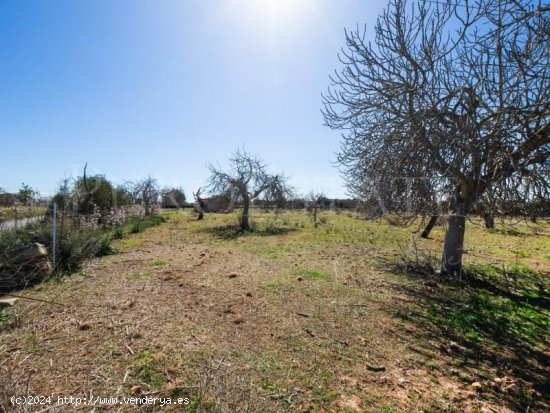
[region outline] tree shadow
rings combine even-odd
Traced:
[[[407,298],[391,309],[392,314],[416,326],[413,333],[407,333],[407,339],[415,343],[414,350],[427,359],[443,359],[448,364],[454,365],[459,372],[458,377],[466,386],[476,381],[482,384],[480,396],[497,404],[505,404],[515,411],[549,411],[550,403],[550,339],[550,314],[547,290],[539,285],[540,279],[531,277],[535,274],[522,268],[509,271],[510,278],[515,279],[515,285],[507,285],[508,280],[502,280],[502,273],[495,272],[495,267],[476,267],[475,271],[469,270],[461,280],[443,280],[432,273],[419,271],[399,274],[407,279],[407,283],[398,283],[393,286]],[[392,271],[400,266],[393,265]]]
[[[204,227],[199,229],[200,232],[206,233],[212,235],[217,238],[225,240],[232,240],[237,239],[243,236],[247,236],[251,235],[256,236],[273,236],[282,235],[296,231],[296,228],[290,228],[267,226],[269,227],[261,227],[257,226],[245,231],[241,229],[238,225],[232,225],[227,225],[212,227]]]

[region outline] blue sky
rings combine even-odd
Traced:
[[[340,143],[339,132],[324,127],[321,112],[321,94],[329,84],[328,75],[338,67],[337,53],[344,44],[344,28],[366,23],[371,30],[386,0],[133,0],[5,1],[0,5],[0,187],[14,192],[24,182],[50,195],[63,177],[79,176],[86,161],[91,173],[101,173],[117,183],[152,175],[162,184],[182,186],[188,195],[204,183],[208,175],[205,165],[209,162],[225,164],[227,156],[240,146],[268,161],[273,172],[285,172],[299,191],[324,190],[329,196],[342,197],[346,191],[333,163]]]

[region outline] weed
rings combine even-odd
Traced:
[[[132,223],[131,224],[130,229],[130,233],[133,234],[139,233],[139,232],[143,231],[143,226],[141,222],[142,221],[136,221]]]
[[[143,350],[135,355],[132,366],[132,371],[136,379],[151,386],[153,388],[160,388],[164,380],[162,373],[158,368],[157,363],[153,357],[153,353],[149,350]]]
[[[0,309],[0,332],[1,332],[17,325],[19,318],[18,313],[16,310],[9,308]]]
[[[142,241],[141,240],[133,239],[129,239],[127,240],[122,240],[120,245],[124,248],[128,249],[129,248],[139,247],[142,243]]]
[[[95,256],[99,257],[116,254],[117,252],[115,248],[111,245],[111,237],[107,234],[102,237],[98,246],[98,249]]]
[[[125,234],[124,228],[120,227],[115,227],[117,228],[114,228],[111,234],[112,239],[117,240],[124,238]]]

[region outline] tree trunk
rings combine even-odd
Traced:
[[[315,203],[313,211],[313,220],[315,228],[317,228],[318,223],[317,222],[317,212],[318,208],[317,203]]]
[[[494,229],[495,227],[494,219],[494,215],[490,213],[486,212],[484,215],[485,225],[487,229]]]
[[[427,225],[423,231],[422,230],[421,237],[424,238],[428,238],[429,235],[431,231],[435,225],[439,216],[435,215],[433,217],[432,215]]]
[[[250,229],[249,222],[249,216],[250,198],[247,196],[243,196],[243,213],[242,211],[240,226],[243,231],[249,230]]]
[[[465,223],[466,219],[464,213],[454,212],[449,215],[447,229],[445,236],[443,254],[441,268],[441,274],[446,275],[455,276],[460,275],[462,268],[462,258],[464,245]]]

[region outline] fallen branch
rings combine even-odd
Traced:
[[[68,307],[68,305],[60,303],[54,301],[50,301],[41,299],[24,296],[10,293],[4,293],[4,295],[5,295],[17,298],[46,303],[48,304],[61,306],[66,307]]]

